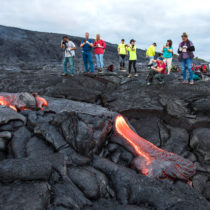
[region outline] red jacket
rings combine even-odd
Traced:
[[[95,54],[104,54],[105,48],[106,50],[106,45],[104,41],[102,40],[98,40],[100,41],[95,41],[94,43],[94,47],[95,51],[94,49]],[[99,44],[101,47],[98,47]],[[104,48],[101,48],[102,47]]]

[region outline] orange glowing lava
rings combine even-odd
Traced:
[[[7,100],[2,96],[0,96],[0,105],[7,106],[16,111],[18,110],[14,107],[16,106],[14,106],[11,104],[10,104],[8,100]]]
[[[191,176],[195,174],[195,168],[194,164],[190,161],[181,157],[181,156],[163,150],[157,147],[150,142],[144,139],[134,132],[130,127],[126,121],[123,116],[118,115],[115,119],[114,125],[116,134],[121,137],[120,145],[121,144],[126,147],[127,146],[129,150],[133,152],[136,157],[133,162],[135,168],[139,170],[140,173],[153,177],[164,178],[162,177],[169,178],[186,180],[188,181]],[[131,149],[132,146],[132,151]]]
[[[33,107],[27,106],[27,101],[22,100],[23,97],[22,97],[21,93],[0,93],[0,105],[5,106],[7,106],[16,111],[20,110],[21,111],[35,108],[35,107],[40,109],[43,110],[45,109],[43,108],[48,106],[48,104],[47,100],[39,96],[37,93],[33,94],[27,94],[29,95],[33,98],[34,96],[36,104],[33,105]],[[29,100],[28,98],[27,100]]]
[[[48,105],[48,104],[47,100],[42,97],[41,97],[37,94],[35,94],[36,103],[36,107],[42,109],[40,110],[44,110],[43,106],[44,107],[47,107]]]

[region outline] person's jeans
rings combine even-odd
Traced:
[[[189,73],[189,77],[190,81],[193,81],[193,77],[192,64],[192,59],[190,58],[186,58],[188,59],[182,59],[181,64],[183,79],[184,80],[188,79],[186,77],[186,69],[188,69]]]
[[[74,74],[74,57],[65,57],[63,61],[63,73],[66,74],[67,72],[67,65],[69,62],[70,66],[70,74]]]
[[[151,61],[154,60],[154,56],[149,56],[148,59],[149,57],[149,61],[148,65],[150,65],[154,62]]]
[[[103,56],[105,55],[101,54],[95,54],[97,65],[98,68],[103,68]]]
[[[119,55],[120,63],[120,67],[125,67],[125,59],[126,55],[119,54],[121,55]]]
[[[92,59],[92,55],[91,52],[84,52],[82,53],[83,59],[83,60],[86,72],[89,72],[88,64],[89,62],[91,72],[94,72],[94,67]]]
[[[157,72],[153,70],[150,70],[149,74],[147,78],[147,82],[152,83],[153,81],[153,79],[155,79],[159,81],[159,82],[163,82],[164,80],[164,75]]]

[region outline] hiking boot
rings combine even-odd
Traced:
[[[126,77],[131,78],[133,76],[130,74]]]
[[[149,82],[147,82],[147,86],[150,86],[152,84]]]
[[[63,77],[67,76],[67,73],[62,73],[61,76],[65,76]]]
[[[182,84],[188,84],[188,82],[189,81],[186,80],[182,81]]]
[[[161,85],[165,83],[162,81],[159,82],[160,86]]]
[[[138,77],[138,73],[137,73],[133,76]]]
[[[194,81],[190,81],[189,85],[190,83],[190,85],[194,85]]]
[[[70,74],[71,77],[74,77],[74,74]]]

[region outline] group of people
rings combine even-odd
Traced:
[[[172,67],[173,51],[173,44],[172,40],[167,40],[166,45],[163,46],[162,51],[162,55],[155,61],[156,48],[157,44],[153,43],[146,51],[146,56],[149,60],[148,66],[151,68],[147,77],[147,85],[151,84],[154,78],[158,80],[161,83],[163,83],[163,78],[166,73],[169,75],[171,72]],[[86,73],[93,73],[95,69],[102,73],[104,66],[103,61],[103,57],[105,52],[106,46],[105,42],[100,38],[100,34],[97,34],[94,43],[89,37],[89,33],[85,33],[85,39],[81,40],[80,48],[82,48],[82,56]],[[188,38],[187,33],[183,33],[181,37],[182,37],[182,41],[179,45],[178,52],[179,56],[179,60],[181,64],[183,79],[182,83],[184,84],[188,83],[188,80],[186,74],[186,70],[189,71],[189,84],[194,84],[193,77],[192,64],[192,60],[194,57],[193,51],[195,51],[195,48],[193,44]],[[136,41],[134,39],[130,40],[130,44],[125,44],[125,40],[123,38],[117,49],[119,55],[120,63],[120,70],[126,71],[125,66],[126,56],[129,55],[128,74],[128,78],[132,77],[131,71],[133,66],[134,72],[134,76],[138,77],[136,65],[137,59],[137,48],[135,44]],[[61,43],[61,47],[65,52],[63,63],[63,72],[62,76],[67,76],[67,64],[70,63],[70,75],[73,76],[74,74],[74,59],[76,47],[74,43],[65,35]],[[94,67],[92,56],[92,49],[94,49],[96,60],[96,67]]]
[[[99,72],[103,72],[103,57],[106,47],[106,45],[104,41],[100,38],[100,34],[98,34],[97,33],[95,42],[94,42],[90,39],[89,38],[89,33],[85,33],[85,37],[86,38],[81,41],[80,48],[82,48],[82,56],[86,73],[93,73],[96,68]],[[67,36],[64,36],[61,42],[61,48],[64,49],[65,55],[64,54],[63,67],[63,71],[62,76],[67,76],[67,66],[69,62],[70,68],[70,75],[74,77],[74,59],[76,47],[74,43],[72,41],[71,42]],[[92,56],[92,49],[94,49],[94,51],[96,58],[97,65],[95,69],[94,66]]]

